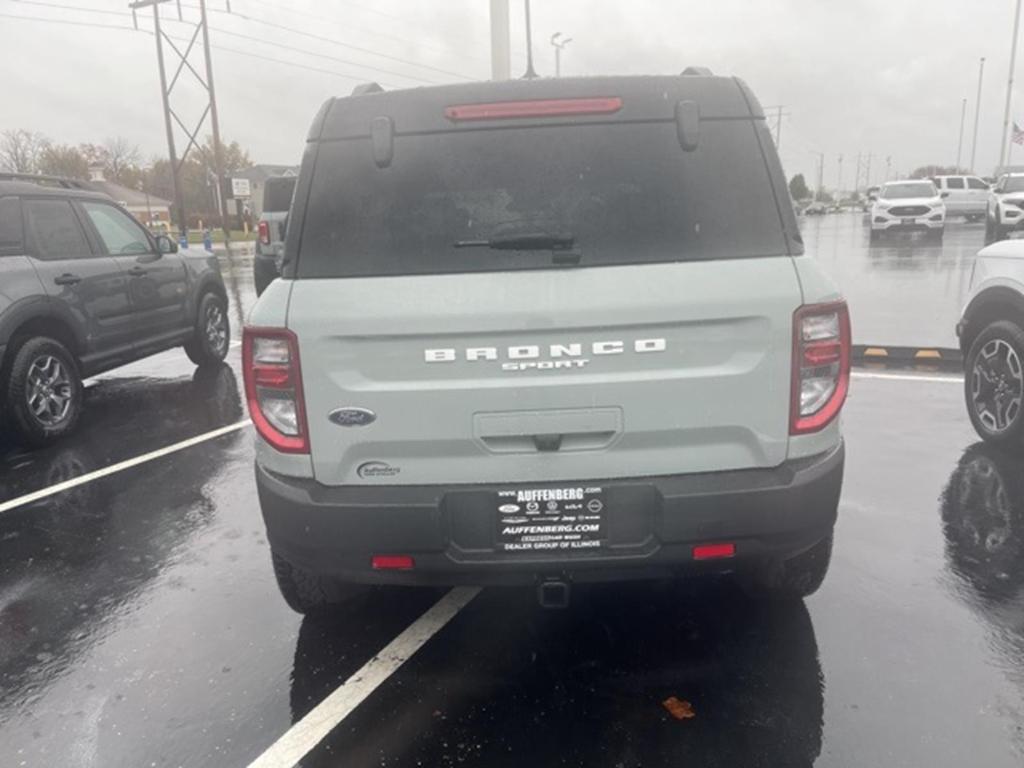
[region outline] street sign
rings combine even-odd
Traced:
[[[251,191],[250,180],[245,178],[231,178],[231,198],[247,198],[251,196]]]

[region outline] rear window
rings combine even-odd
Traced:
[[[272,213],[285,212],[289,210],[296,182],[296,177],[275,177],[267,180],[264,186],[263,211]]]
[[[757,140],[755,124],[749,120],[703,121],[698,149],[687,153],[680,148],[675,122],[617,123],[470,130],[395,137],[394,161],[384,170],[375,166],[370,139],[348,139],[320,144],[302,234],[297,272],[301,278],[491,271],[552,267],[552,251],[494,250],[486,247],[456,248],[454,243],[539,233],[572,236],[582,266],[746,258],[787,254],[787,247],[766,164]]]
[[[885,199],[903,199],[933,197],[938,193],[931,181],[926,182],[904,182],[887,184],[882,188],[881,196]]]

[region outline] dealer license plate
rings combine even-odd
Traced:
[[[573,487],[526,489],[500,491],[495,495],[496,515],[496,546],[500,551],[538,553],[572,552],[599,549],[604,545],[606,536],[606,505],[603,488],[597,487],[575,486]]]

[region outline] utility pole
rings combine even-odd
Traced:
[[[1022,0],[1017,0],[1013,27],[1010,60],[1002,134],[999,155],[999,164],[1000,168],[1005,165],[1008,139],[1014,75]]]
[[[527,50],[527,69],[523,76],[524,79],[535,79],[537,74],[534,68],[533,58],[532,43],[531,13],[530,0],[524,0],[525,10],[525,22]]]
[[[509,12],[509,0],[490,0],[491,44],[491,75],[493,80],[508,80],[511,76],[511,54]]]
[[[891,163],[891,156],[886,156],[886,164],[885,181],[888,182],[890,177]]]
[[[783,106],[779,105],[777,109],[776,124],[776,146],[777,150],[781,150],[781,136],[783,112]]]
[[[855,180],[853,189],[854,193],[857,193],[860,187],[861,172],[862,164],[862,153],[858,153],[857,158],[857,163],[856,167]]]
[[[971,172],[975,173],[975,162],[980,111],[980,106],[984,71],[985,57],[981,57],[979,65],[978,87],[976,101],[976,108],[974,122],[970,168]]]
[[[224,178],[223,152],[221,143],[210,49],[206,4],[206,0],[199,0],[206,74],[206,86],[209,98],[209,107],[213,137],[214,171],[219,192],[221,222],[226,248],[230,255],[230,226],[227,205],[227,201],[223,186]]]
[[[865,179],[865,186],[870,188],[871,184],[871,165],[872,155],[870,152],[867,156],[866,164]]]
[[[837,196],[837,202],[842,196],[842,177],[843,155],[839,153],[838,160],[838,173]]]
[[[820,201],[823,195],[824,161],[825,156],[823,152],[818,152],[819,158],[818,174],[817,193],[815,197],[815,201]]]
[[[219,182],[223,171],[220,136],[213,80],[205,0],[200,0],[199,7],[201,18],[193,30],[188,43],[182,51],[162,30],[159,6],[171,0],[136,0],[128,5],[132,12],[134,25],[138,29],[136,11],[141,8],[152,7],[165,127],[167,135],[169,159],[172,173],[180,240],[187,244],[187,213],[185,209],[181,178],[182,167],[193,147],[204,152],[198,137],[207,116],[211,117],[214,147],[213,166]],[[171,96],[186,68],[206,93],[206,107],[191,131],[172,107]],[[201,33],[203,40],[203,48],[205,63],[205,78],[188,60]],[[177,62],[175,71],[168,84],[164,48],[165,43],[174,52]],[[173,127],[176,123],[188,140],[181,156],[177,157]],[[221,202],[220,213],[227,241],[228,235],[228,222],[226,214],[226,202]],[[183,21],[179,4],[179,20]]]
[[[965,117],[966,113],[967,99],[963,97],[962,102],[961,117],[958,144],[955,167],[956,171],[959,172],[960,168],[962,150],[964,127]]]
[[[566,38],[563,40],[559,40],[562,33],[556,32],[551,37],[549,42],[555,48],[555,77],[561,77],[561,70],[560,59],[562,50],[574,39],[572,38]]]

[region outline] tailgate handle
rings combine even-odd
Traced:
[[[548,410],[493,413],[479,413],[474,416],[474,435],[483,447],[494,453],[527,453],[601,449],[612,443],[622,432],[623,417],[620,407],[604,408]]]

